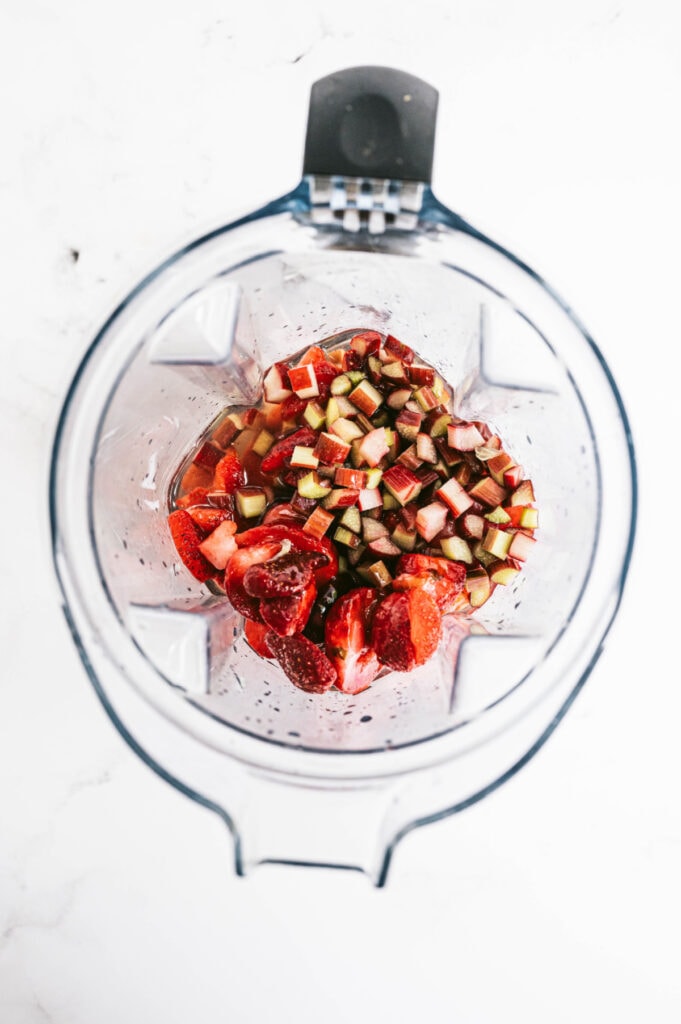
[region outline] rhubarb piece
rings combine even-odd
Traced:
[[[414,359],[414,351],[408,345],[404,344],[391,334],[388,334],[385,341],[385,351],[395,357],[402,362],[408,364],[412,364]]]
[[[482,543],[482,549],[498,559],[503,560],[509,552],[512,540],[514,539],[513,535],[495,527],[489,527],[485,534]]]
[[[317,440],[317,435],[310,427],[305,426],[298,429],[275,443],[268,453],[263,457],[261,467],[263,473],[274,473],[290,460],[296,446],[307,446],[314,445]]]
[[[346,374],[349,378],[354,387],[367,377],[363,371],[354,369],[352,370],[348,370]]]
[[[322,537],[327,531],[334,520],[333,516],[322,508],[316,507],[302,527],[303,531],[315,537]]]
[[[482,541],[477,541],[473,547],[472,552],[474,556],[481,564],[486,569],[497,561],[496,556],[485,549]]]
[[[238,548],[234,538],[237,528],[236,522],[229,520],[223,520],[208,536],[199,546],[199,551],[216,569],[224,570],[231,557]]]
[[[340,396],[347,395],[352,388],[352,383],[347,374],[340,374],[334,378],[330,386],[330,391],[332,396]]]
[[[440,404],[444,406],[449,402],[452,396],[445,386],[445,383],[441,377],[436,374],[432,389],[438,399]]]
[[[279,637],[289,637],[302,632],[306,625],[313,608],[317,592],[314,582],[310,582],[305,589],[298,593],[288,596],[281,596],[270,598],[262,598],[259,603],[259,613],[263,622]]]
[[[376,331],[365,331],[353,337],[350,341],[350,348],[358,354],[362,360],[375,353],[379,350],[381,342],[381,337]]]
[[[248,486],[237,488],[236,495],[236,505],[239,515],[244,518],[256,518],[264,513],[267,503],[267,495],[263,488]]]
[[[374,554],[384,557],[397,557],[402,553],[400,548],[391,540],[389,536],[383,536],[370,541],[367,545],[368,549]]]
[[[414,397],[422,411],[426,413],[437,408],[441,404],[440,400],[431,388],[426,386],[422,386],[414,392]]]
[[[466,579],[465,586],[471,606],[474,608],[480,607],[488,600],[491,595],[492,589],[489,577],[485,569],[480,567],[468,571]]]
[[[487,477],[480,480],[468,490],[469,496],[475,500],[489,506],[494,507],[503,505],[507,496],[507,492],[498,484],[491,477]]]
[[[244,625],[244,635],[246,640],[253,650],[259,655],[267,659],[271,659],[275,657],[269,645],[268,640],[270,629],[265,625],[247,618]]]
[[[511,495],[509,504],[512,506],[521,505],[527,505],[532,504],[535,500],[534,490],[531,480],[525,478]]]
[[[433,441],[430,435],[425,433],[418,433],[416,439],[416,453],[418,457],[422,462],[426,462],[434,465],[438,460],[436,449]]]
[[[383,494],[383,510],[391,510],[396,509],[400,507],[399,502],[395,499],[393,495],[386,491]]]
[[[394,465],[384,473],[382,483],[401,505],[405,505],[417,497],[422,487],[421,483],[412,471],[400,465]]]
[[[457,536],[445,537],[440,540],[440,546],[443,554],[448,558],[454,561],[462,562],[469,564],[473,564],[473,555],[470,547],[466,540]]]
[[[319,397],[320,393],[316,375],[315,368],[311,363],[305,365],[290,369],[288,373],[290,383],[293,390],[299,398],[308,399]]]
[[[536,542],[535,538],[524,533],[518,532],[512,536],[512,540],[508,549],[508,556],[523,562],[529,557]]]
[[[477,427],[472,423],[464,422],[450,425],[447,427],[447,435],[448,445],[452,448],[458,451],[474,451],[475,448],[483,445],[484,439]]]
[[[365,472],[366,480],[365,487],[368,489],[372,489],[378,487],[383,475],[383,471],[379,468],[373,467]]]
[[[356,572],[371,586],[380,589],[387,587],[392,583],[392,578],[389,571],[381,559],[370,564],[358,565]]]
[[[329,423],[329,428],[333,435],[338,436],[345,444],[350,445],[355,439],[362,439],[365,435],[361,428],[349,419],[341,417]]]
[[[389,450],[389,445],[386,438],[386,428],[377,428],[364,436],[360,442],[359,447],[359,452],[363,460],[371,467],[376,467]]]
[[[408,368],[408,375],[410,382],[418,386],[426,385],[431,388],[434,383],[435,379],[435,372],[433,368],[422,364],[412,363]]]
[[[416,589],[410,591],[390,594],[383,599],[374,614],[371,632],[372,646],[381,662],[397,671],[409,671],[427,661],[435,652],[439,643],[441,628],[441,614],[433,598],[424,591]]]
[[[424,432],[428,433],[433,439],[438,438],[446,438],[448,428],[451,423],[452,416],[448,413],[435,409],[426,416],[424,423]]]
[[[511,523],[511,518],[505,510],[499,506],[486,513],[484,517],[487,521],[497,525],[507,525]]]
[[[383,402],[383,397],[369,381],[365,379],[349,394],[349,400],[363,413],[368,417],[372,416]]]
[[[504,479],[504,473],[515,465],[514,461],[508,453],[501,451],[492,458],[487,461],[487,467],[491,475],[497,484],[502,486]]]
[[[302,477],[297,483],[297,491],[302,497],[315,500],[319,500],[328,496],[331,490],[330,485],[327,481],[322,481],[317,472],[313,470]]]
[[[263,387],[266,400],[271,403],[280,403],[290,396],[292,392],[288,382],[288,375],[282,364],[274,363],[265,376],[263,382]]]
[[[401,410],[410,398],[412,393],[410,388],[398,388],[389,393],[386,399],[386,403],[390,409],[397,410]]]
[[[208,470],[214,470],[216,466],[224,454],[223,450],[215,444],[209,441],[205,441],[201,446],[193,460],[194,464]]]
[[[404,407],[395,420],[395,427],[397,432],[401,437],[410,442],[414,442],[420,431],[423,415],[419,412],[413,412]]]
[[[251,565],[244,574],[243,585],[247,594],[253,597],[270,598],[288,596],[302,592],[314,578],[314,570],[328,563],[327,555],[317,552],[290,552],[267,561]]]
[[[389,536],[389,530],[383,523],[368,516],[363,516],[361,520],[362,537],[365,544],[377,539]]]
[[[333,539],[337,542],[351,548],[355,548],[359,546],[360,540],[358,536],[350,530],[343,526],[338,526],[333,535]]]
[[[421,483],[423,489],[427,488],[430,484],[439,480],[439,476],[434,467],[425,465],[424,465],[415,470],[415,472]]]
[[[535,530],[538,526],[538,510],[531,506],[516,505],[504,508],[504,512],[508,515],[508,522],[511,527]]]
[[[365,512],[374,509],[382,508],[383,500],[380,492],[378,488],[368,488],[359,490],[358,505],[360,511]]]
[[[522,481],[524,474],[523,468],[518,465],[513,465],[504,471],[502,480],[497,482],[501,482],[506,489],[513,489],[518,487]]]
[[[503,585],[508,585],[513,582],[520,572],[520,567],[518,563],[511,560],[505,561],[498,561],[492,564],[489,568],[489,573],[490,579],[493,583]]]
[[[347,560],[350,566],[354,567],[358,565],[362,558],[366,550],[365,545],[361,544],[359,546],[353,549],[348,549],[347,554]],[[340,555],[339,557],[339,566],[340,564]]]
[[[348,506],[344,511],[339,520],[339,524],[345,527],[355,533],[359,534],[362,528],[362,521],[359,509],[355,506]]]
[[[328,612],[325,625],[325,650],[337,672],[337,687],[344,692],[355,694],[367,688],[382,668],[375,651],[370,647],[370,629],[374,610],[380,600],[374,587],[354,588],[338,599]]]
[[[381,375],[386,379],[387,383],[397,386],[404,385],[409,383],[409,377],[403,363],[397,361],[389,363],[383,365],[381,371]]]
[[[498,455],[499,451],[497,448],[493,447],[487,443],[475,448],[475,455],[478,460],[482,462],[486,462]]]
[[[416,531],[429,543],[444,527],[447,519],[448,513],[447,507],[439,501],[436,501],[419,509],[416,518]]]
[[[466,513],[459,521],[459,525],[461,532],[465,537],[481,540],[486,528],[486,524],[484,518],[474,513]]]
[[[297,445],[293,451],[290,462],[291,466],[295,468],[301,468],[316,469],[319,464],[319,459],[315,456],[313,448],[308,446],[303,446]]]
[[[345,468],[346,467],[337,467],[335,471],[334,481],[336,485],[360,490],[366,487],[368,474],[364,471]]]
[[[397,462],[402,465],[411,470],[416,470],[422,465],[423,461],[418,455],[416,445],[412,444],[399,455]]]
[[[469,485],[473,475],[472,469],[469,463],[465,462],[461,462],[455,469],[452,477],[464,488]]]
[[[234,416],[227,416],[216,428],[212,433],[212,439],[213,443],[223,449],[227,448],[231,443],[242,427],[238,427]]]
[[[323,506],[325,509],[330,511],[341,508],[346,508],[350,506],[356,505],[359,497],[359,490],[348,488],[337,488],[330,491],[324,499]]]
[[[263,428],[257,436],[251,449],[258,455],[262,457],[269,451],[273,444],[275,439],[273,435],[267,430]]]
[[[442,437],[438,437],[435,441],[435,446],[446,466],[450,469],[462,463],[462,455],[450,448]]]
[[[342,464],[349,454],[351,449],[350,445],[333,434],[324,432],[319,435],[314,448],[314,453],[320,462],[328,464]]]
[[[306,404],[303,415],[305,420],[314,431],[318,431],[322,429],[325,423],[325,411],[319,404],[313,401]]]
[[[213,477],[213,483],[214,489],[228,493],[233,494],[239,486],[244,484],[244,475],[241,461],[234,447],[228,449],[223,457],[216,465]]]
[[[473,504],[473,500],[455,478],[450,478],[436,493],[436,497],[445,503],[456,517],[466,512]]]
[[[392,542],[398,546],[401,551],[408,552],[413,551],[417,538],[417,534],[415,530],[410,530],[401,523],[396,526],[391,535]]]
[[[200,550],[203,534],[187,511],[178,508],[167,517],[171,535],[179,556],[185,566],[194,577],[202,583],[216,575],[216,568],[204,555]]]

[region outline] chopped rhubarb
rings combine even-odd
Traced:
[[[399,414],[395,421],[395,427],[398,434],[404,439],[408,441],[415,441],[420,431],[423,418],[422,412],[414,412],[404,408]]]
[[[383,501],[381,494],[378,488],[368,488],[359,490],[358,503],[358,507],[362,512],[382,507]]]
[[[447,507],[439,500],[419,509],[416,518],[416,530],[428,543],[444,528],[448,513]]]
[[[353,337],[350,342],[350,348],[358,354],[363,359],[379,351],[381,341],[381,337],[376,331],[365,331]]]
[[[349,469],[344,467],[337,467],[335,470],[334,483],[341,487],[347,487],[359,490],[367,486],[367,475],[366,471]]]
[[[459,423],[450,425],[447,427],[447,440],[450,447],[458,451],[472,451],[477,447],[483,445],[484,439],[477,427],[472,423]]]
[[[483,550],[498,559],[503,559],[509,554],[513,535],[498,528],[491,526],[485,533],[482,543]]]
[[[388,394],[386,399],[386,403],[390,409],[399,410],[403,408],[406,403],[411,397],[411,389],[407,388],[398,388]]]
[[[433,390],[433,389],[427,386],[422,386],[414,392],[414,397],[425,414],[435,409],[441,404],[440,400]]]
[[[534,490],[531,480],[525,478],[511,495],[509,504],[513,506],[520,505],[527,505],[532,504],[535,500]]]
[[[266,375],[263,382],[263,386],[266,400],[271,403],[281,403],[293,393],[287,379],[288,375],[281,365],[274,363]]]
[[[407,345],[398,340],[394,335],[388,334],[385,341],[385,351],[403,362],[407,364],[412,364],[414,359],[414,351]]]
[[[468,492],[473,499],[486,505],[494,507],[503,505],[507,496],[507,492],[490,477],[482,479],[470,488]]]
[[[267,502],[267,495],[263,488],[249,486],[245,486],[237,489],[235,494],[237,511],[244,518],[253,518],[258,517],[264,513]]]
[[[405,505],[419,494],[422,487],[421,483],[412,471],[400,465],[394,465],[384,473],[382,482],[391,494],[398,500],[401,505]]]
[[[518,505],[506,507],[504,510],[508,516],[508,522],[511,527],[535,530],[538,526],[538,510],[531,506],[525,506]]]
[[[321,508],[317,506],[302,527],[303,531],[315,537],[322,537],[327,531],[334,520],[333,515]]]
[[[310,363],[305,365],[290,369],[288,374],[290,383],[293,390],[299,398],[307,399],[311,399],[319,396],[319,388],[314,366]]]
[[[364,438],[364,432],[356,423],[346,418],[340,417],[330,422],[329,426],[330,432],[341,438],[341,440],[347,444],[351,444],[354,440]]]
[[[438,460],[437,452],[432,437],[426,433],[419,433],[416,438],[416,451],[417,455],[422,462],[426,462],[435,465]]]
[[[386,436],[386,429],[382,427],[373,430],[362,438],[359,445],[359,451],[362,458],[370,467],[376,467],[380,463],[382,458],[389,452],[389,446]]]
[[[350,445],[332,434],[324,432],[320,434],[314,449],[314,453],[320,462],[331,464],[340,464],[344,463],[350,451]]]
[[[348,396],[349,400],[363,413],[368,417],[372,416],[383,402],[383,397],[368,380],[363,380]]]
[[[469,495],[456,479],[451,478],[436,492],[436,496],[447,505],[454,515],[458,516],[464,513],[473,505],[473,501]]]
[[[312,447],[304,446],[296,446],[293,451],[290,463],[292,467],[301,468],[316,469],[319,464],[319,459],[315,455]]]
[[[529,557],[536,542],[534,537],[524,533],[518,532],[513,535],[511,543],[508,549],[508,556],[523,562]]]
[[[463,562],[469,564],[473,564],[473,555],[470,546],[464,538],[456,536],[442,538],[440,541],[440,546],[443,554],[451,560]]]
[[[324,499],[323,507],[328,510],[334,510],[340,508],[345,508],[351,506],[356,505],[359,497],[359,490],[346,488],[340,488],[336,489],[332,489],[328,495]]]

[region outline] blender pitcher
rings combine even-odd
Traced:
[[[533,271],[438,202],[430,187],[437,93],[421,79],[388,68],[358,67],[327,76],[312,88],[303,178],[292,192],[186,246],[141,282],[105,323],[87,352],[65,400],[54,445],[50,494],[54,557],[68,623],[90,679],[112,720],[134,750],[164,778],[222,816],[232,832],[238,873],[266,861],[362,869],[378,884],[384,883],[393,849],[405,832],[477,801],[520,768],[549,736],[589,675],[617,609],[629,563],[635,523],[635,466],[626,413],[604,359],[574,315]],[[243,639],[243,621],[227,601],[194,579],[180,563],[166,524],[169,491],[177,468],[228,405],[251,405],[261,399],[263,370],[313,344],[330,345],[367,328],[403,337],[455,390],[455,414],[489,423],[534,483],[541,520],[534,552],[514,584],[499,588],[469,622],[447,615],[439,650],[431,661],[410,673],[389,672],[363,693],[310,695],[292,686],[277,664],[257,656]]]

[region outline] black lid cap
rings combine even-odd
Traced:
[[[438,96],[437,90],[415,76],[388,67],[363,66],[347,69],[327,76],[314,84],[311,91],[303,169],[303,174],[335,175],[419,181],[429,183],[431,179]]]

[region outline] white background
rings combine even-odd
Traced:
[[[4,0],[0,10],[0,425],[2,460],[0,630],[0,1020],[4,1024],[139,1024],[409,1021],[462,1024],[679,1021],[680,888],[678,595],[679,591],[679,340],[680,8],[673,0],[573,0],[569,3],[424,0],[401,8],[388,2],[248,3],[128,0]],[[375,892],[361,875],[264,867],[244,881],[233,876],[231,842],[221,822],[165,785],[130,753],[98,705],[65,629],[52,576],[46,519],[46,478],[51,435],[65,388],[98,323],[141,275],[183,241],[290,188],[299,178],[310,83],[332,70],[361,63],[386,63],[420,75],[440,89],[441,99],[434,182],[438,197],[538,269],[571,303],[603,348],[630,411],[639,458],[642,506],[637,549],[625,601],[598,668],[562,726],[533,762],[507,786],[464,814],[411,835],[398,850],[387,890]]]

